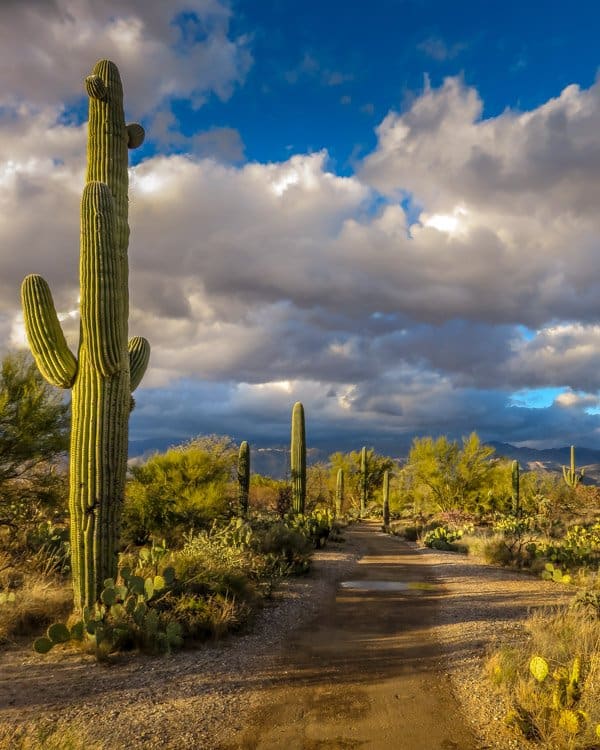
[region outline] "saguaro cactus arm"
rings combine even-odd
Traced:
[[[77,360],[68,347],[58,319],[50,289],[46,281],[40,275],[32,274],[24,279],[21,291],[22,303],[26,332],[34,358],[41,373],[48,382],[60,388],[71,388],[77,372]]]
[[[130,339],[128,343],[130,375],[130,388],[133,393],[141,381],[148,365],[150,354],[150,345],[146,339],[142,337],[137,336]]]

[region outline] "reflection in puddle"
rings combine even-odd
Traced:
[[[350,589],[370,591],[429,591],[435,589],[435,585],[430,583],[414,581],[413,582],[395,581],[371,580],[356,580],[354,581],[345,581],[341,582],[341,587],[345,589]]]

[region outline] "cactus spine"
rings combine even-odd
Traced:
[[[365,516],[367,504],[367,452],[366,447],[363,446],[361,452],[360,475],[360,518]]]
[[[575,446],[571,444],[570,451],[570,468],[563,466],[563,477],[567,485],[573,489],[575,489],[583,478],[584,474],[584,468],[578,473],[576,469],[575,454]]]
[[[520,469],[518,461],[514,460],[512,463],[512,511],[515,516],[519,516],[521,512],[520,499]]]
[[[382,490],[383,498],[383,524],[386,529],[389,526],[390,520],[389,495],[389,487],[390,479],[388,470],[385,470],[383,478],[383,486]]]
[[[250,451],[248,441],[243,441],[240,446],[238,458],[238,469],[239,501],[240,511],[242,515],[246,515],[248,511],[249,499],[250,473]]]
[[[133,407],[132,392],[139,384],[147,367],[150,349],[146,339],[135,337],[128,342],[128,148],[135,148],[143,143],[144,131],[140,125],[125,125],[122,86],[117,66],[107,60],[100,60],[85,82],[89,103],[86,182],[81,204],[80,288],[80,338],[77,358],[69,350],[56,313],[48,284],[38,275],[29,275],[22,284],[22,301],[27,335],[34,358],[43,376],[53,385],[72,389],[72,417],[70,455],[70,515],[71,559],[75,611],[91,606],[99,599],[105,579],[116,577],[120,518],[126,474],[129,412]]]
[[[301,402],[296,402],[292,410],[291,431],[291,465],[292,497],[292,509],[294,513],[303,514],[305,509],[306,487],[306,450],[304,409]]]
[[[340,468],[337,474],[336,486],[335,505],[335,512],[336,516],[340,516],[342,512],[343,503],[344,497],[344,470]]]

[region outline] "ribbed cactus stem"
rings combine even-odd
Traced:
[[[575,446],[571,444],[570,451],[570,468],[563,466],[563,476],[567,485],[573,489],[575,489],[583,478],[584,474],[584,468],[578,473],[576,469],[575,450]]]
[[[150,349],[146,339],[135,337],[127,342],[128,322],[128,148],[143,143],[143,129],[138,125],[126,125],[123,114],[122,87],[118,70],[112,62],[102,59],[85,82],[89,97],[88,164],[81,206],[80,297],[81,324],[78,358],[68,350],[47,283],[39,275],[28,276],[23,283],[22,296],[26,329],[32,352],[41,372],[48,381],[63,388],[72,387],[72,418],[70,456],[70,486],[71,554],[75,611],[97,602],[105,579],[116,577],[120,519],[126,474],[129,413],[132,407],[131,393],[141,381],[148,363]]]
[[[243,441],[239,449],[237,474],[238,478],[238,495],[240,511],[242,515],[247,515],[249,504],[250,470],[250,449],[247,441]]]
[[[518,461],[514,460],[512,463],[512,511],[515,516],[519,516],[521,512],[520,497],[520,469]]]
[[[366,447],[363,446],[361,452],[360,475],[360,518],[364,517],[366,513],[367,501],[367,452]]]
[[[291,447],[290,451],[291,463],[292,501],[292,509],[294,513],[303,514],[305,509],[306,489],[306,449],[304,409],[302,403],[296,402],[293,407],[291,425]]]
[[[383,478],[382,494],[383,514],[383,523],[384,527],[388,528],[390,521],[389,493],[390,480],[389,470],[385,470]]]
[[[344,497],[344,471],[341,467],[337,473],[336,485],[335,504],[335,512],[336,516],[340,516],[342,512]]]

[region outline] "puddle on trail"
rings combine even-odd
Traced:
[[[341,588],[368,591],[404,591],[421,592],[434,590],[437,587],[431,583],[415,581],[410,582],[400,581],[368,580],[356,580],[352,581],[345,581],[341,582]]]

